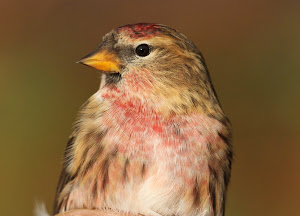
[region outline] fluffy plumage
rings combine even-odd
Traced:
[[[232,153],[230,142],[230,123],[222,111],[211,82],[203,57],[195,45],[182,34],[166,26],[157,24],[135,24],[117,28],[106,35],[97,50],[84,58],[81,62],[104,71],[99,90],[83,106],[65,152],[65,159],[55,199],[54,214],[74,209],[109,209],[118,212],[156,216],[161,215],[192,216],[196,215],[211,216],[223,216],[224,212],[226,190],[230,177]],[[141,57],[136,54],[136,47],[141,44],[147,44],[150,48],[149,55]]]

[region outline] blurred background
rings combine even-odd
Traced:
[[[52,203],[61,167],[64,149],[79,107],[98,89],[100,77],[97,71],[74,63],[79,59],[95,49],[104,34],[114,28],[128,23],[145,22],[163,23],[177,29],[193,40],[205,56],[217,93],[225,111],[233,124],[235,157],[226,208],[227,216],[266,216],[299,215],[300,193],[300,125],[300,86],[300,1],[253,0],[201,1],[197,0],[173,1],[169,0],[161,1],[156,0],[148,1],[52,0],[10,1],[2,1],[0,8],[0,24],[1,28],[0,41],[0,147],[0,187],[1,215],[24,216],[32,216],[35,200],[45,200],[48,210],[52,209]]]

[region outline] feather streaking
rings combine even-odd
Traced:
[[[226,190],[229,182],[232,156],[230,124],[221,108],[210,79],[204,59],[195,45],[182,34],[166,26],[157,24],[136,24],[120,27],[107,34],[96,51],[84,59],[99,61],[89,65],[94,67],[101,61],[103,73],[100,88],[84,105],[67,146],[63,168],[57,190],[53,214],[74,209],[110,209],[117,212],[155,216],[220,216],[224,215]],[[139,44],[147,44],[150,48],[150,54],[145,57],[136,56],[135,49]],[[101,56],[101,59],[92,59]]]

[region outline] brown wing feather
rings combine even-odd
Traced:
[[[74,179],[74,176],[72,176],[66,171],[67,163],[68,162],[67,158],[71,156],[67,155],[69,154],[69,150],[70,150],[74,142],[75,137],[73,135],[68,141],[64,155],[64,161],[58,184],[56,191],[56,193],[53,208],[53,215],[54,215],[58,214],[61,207],[62,202],[58,202],[60,201],[58,199],[61,192],[66,184]]]

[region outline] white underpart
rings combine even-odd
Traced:
[[[50,216],[46,209],[45,203],[40,202],[36,202],[34,212],[34,216]]]
[[[100,91],[102,89],[105,84],[106,75],[103,73],[102,72],[100,86]]]

